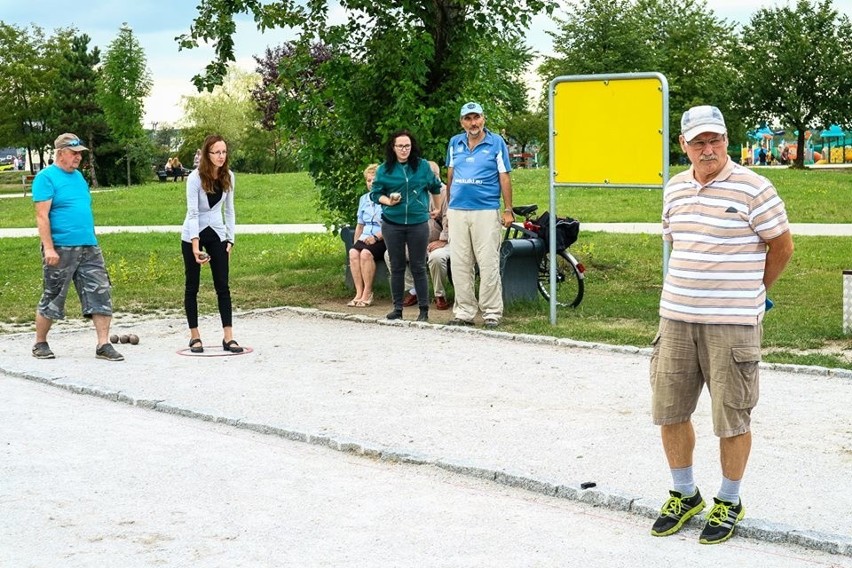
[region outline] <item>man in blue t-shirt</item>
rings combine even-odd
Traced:
[[[498,326],[503,314],[502,287],[500,273],[500,250],[503,227],[508,227],[514,220],[512,205],[511,169],[508,148],[503,138],[485,129],[485,116],[481,105],[471,102],[461,106],[460,123],[464,131],[450,139],[447,152],[449,241],[451,245],[451,267],[455,292],[454,319],[450,320],[449,325],[472,325],[476,315],[481,311],[485,327],[493,328]],[[478,263],[480,277],[479,298],[478,303],[474,289],[475,267]],[[501,215],[500,200],[502,195],[504,209]]]
[[[43,259],[43,294],[37,308],[36,319],[36,342],[32,349],[33,356],[40,359],[51,359],[55,357],[47,342],[47,335],[54,320],[64,319],[67,293],[73,281],[80,301],[84,317],[92,318],[97,334],[96,358],[119,362],[125,358],[109,343],[109,330],[112,316],[111,287],[103,257],[94,232],[94,222],[88,185],[78,169],[84,151],[88,150],[74,134],[64,133],[55,140],[55,163],[40,171],[33,180],[32,192]]]

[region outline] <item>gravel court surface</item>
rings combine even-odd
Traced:
[[[48,386],[7,376],[0,378],[0,399],[16,401],[0,414],[0,508],[0,565],[19,568],[117,566],[269,567],[276,566],[512,566],[660,567],[703,566],[842,567],[852,565],[851,559],[791,545],[736,539],[718,547],[697,544],[698,530],[686,527],[679,535],[661,539],[648,536],[648,523],[636,515],[594,507],[454,474],[435,467],[393,463],[340,453],[330,449],[78,395]]]
[[[650,513],[662,503],[670,482],[656,427],[649,422],[648,355],[568,347],[549,343],[515,340],[507,333],[460,330],[430,325],[377,325],[375,319],[358,321],[306,310],[282,309],[238,315],[234,336],[256,352],[244,356],[198,359],[175,354],[188,338],[181,320],[150,320],[120,327],[141,336],[139,346],[120,345],[128,361],[111,363],[95,360],[92,329],[58,332],[49,339],[58,359],[40,362],[29,355],[32,334],[5,336],[0,349],[0,370],[63,384],[86,385],[142,401],[164,401],[164,405],[222,418],[278,427],[292,433],[356,445],[364,450],[410,454],[413,461],[440,462],[476,472],[502,472],[530,480],[574,487],[585,481],[596,481],[598,488],[579,497],[616,508],[627,499]],[[847,409],[852,379],[766,369],[761,373],[761,401],[754,414],[755,443],[742,492],[747,512],[741,532],[772,540],[801,530],[805,541],[836,543],[849,554],[852,528],[852,432]],[[712,436],[706,394],[695,416],[697,436],[696,479],[706,498],[714,496],[720,481],[716,438]],[[205,318],[201,328],[210,350],[222,339],[203,330],[218,329],[216,318]]]

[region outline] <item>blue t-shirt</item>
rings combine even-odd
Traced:
[[[54,246],[86,246],[97,245],[94,227],[94,220],[91,205],[91,197],[87,183],[79,171],[66,172],[54,164],[36,174],[32,186],[32,198],[35,203],[52,200],[49,218]]]
[[[499,174],[511,171],[510,158],[508,148],[503,138],[485,129],[485,137],[473,150],[469,150],[466,133],[460,133],[451,139],[448,146],[446,163],[448,168],[453,168],[452,186],[450,188],[449,208],[465,210],[480,210],[499,209],[501,193],[499,178]]]

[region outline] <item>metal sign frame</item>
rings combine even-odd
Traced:
[[[556,234],[556,186],[648,188],[664,188],[669,178],[669,90],[666,78],[660,72],[561,76],[552,80],[549,87],[549,146],[550,234]],[[633,149],[640,148],[638,159],[632,159],[629,153],[619,164],[605,156],[580,155],[581,141],[588,139],[593,126],[600,132],[613,133],[616,139],[615,144],[626,139]],[[556,322],[556,262],[550,262],[550,321],[553,326]],[[563,84],[576,88],[571,92],[575,97],[564,111],[557,96],[558,87]],[[556,238],[550,240],[550,259],[556,258]],[[557,155],[561,143],[567,147],[568,155]],[[557,163],[566,167],[561,174],[556,170]],[[664,260],[668,251],[664,241]],[[657,151],[661,160],[656,161]]]

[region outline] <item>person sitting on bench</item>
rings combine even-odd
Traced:
[[[360,197],[354,239],[354,243],[349,252],[349,263],[356,291],[354,298],[347,303],[348,307],[367,307],[373,304],[373,285],[376,269],[375,263],[384,256],[386,245],[382,235],[381,219],[382,213],[382,206],[372,201],[369,196],[378,165],[373,163],[363,171],[368,192]]]

